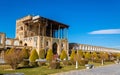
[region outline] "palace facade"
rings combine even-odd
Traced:
[[[40,50],[43,49],[44,49],[46,53],[48,49],[52,49],[54,54],[56,54],[60,55],[60,54],[62,50],[66,50],[67,53],[68,51],[68,39],[67,41],[68,35],[68,30],[69,26],[53,20],[38,16],[31,16],[29,15],[20,19],[16,20],[16,37],[14,39],[10,38],[6,38],[5,34],[4,33],[0,33],[0,35],[4,36],[3,38],[5,39],[0,39],[5,41],[1,41],[5,43],[0,45],[1,48],[11,48],[13,47],[22,48],[26,46],[37,50],[37,51],[39,55]]]

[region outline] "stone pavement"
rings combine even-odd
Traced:
[[[110,65],[99,67],[92,69],[76,70],[67,72],[60,73],[54,74],[57,75],[120,75],[120,64],[113,64],[115,65]]]

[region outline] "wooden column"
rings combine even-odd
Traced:
[[[64,39],[64,28],[62,28],[62,39]]]
[[[40,23],[38,23],[38,35],[40,35]]]
[[[52,38],[52,24],[50,24],[51,28],[50,29],[50,35]]]
[[[63,28],[63,39],[65,39],[65,28]]]
[[[58,31],[58,40],[60,37],[60,26],[59,24]]]

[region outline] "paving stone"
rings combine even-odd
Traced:
[[[67,72],[59,73],[55,75],[120,75],[120,64],[113,64],[115,65],[111,65],[100,67],[98,67],[93,69],[79,70]]]

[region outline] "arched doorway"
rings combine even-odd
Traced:
[[[57,43],[54,43],[52,47],[53,51],[53,54],[57,54]]]
[[[27,43],[25,43],[24,46],[27,46]]]

